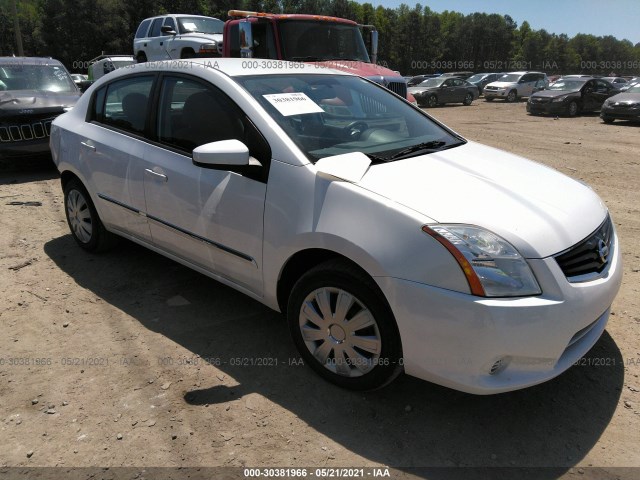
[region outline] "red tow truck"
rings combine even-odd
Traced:
[[[223,57],[254,58],[308,62],[355,74],[379,83],[400,96],[407,98],[407,82],[399,73],[377,64],[378,33],[373,25],[361,25],[347,19],[317,15],[297,14],[275,14],[236,10],[232,10],[228,12],[230,19],[224,24],[223,40]],[[366,34],[367,39],[366,46],[361,30]],[[413,97],[409,94],[409,101],[415,102]]]

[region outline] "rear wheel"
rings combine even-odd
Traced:
[[[90,196],[80,181],[76,179],[72,179],[66,185],[64,189],[64,202],[67,221],[73,237],[80,247],[88,251],[93,252],[104,251],[112,247],[117,241],[117,237],[106,230],[100,219]]]
[[[517,94],[516,90],[511,90],[508,94],[506,98],[506,101],[511,103],[516,101],[517,99]]]
[[[467,93],[464,99],[463,104],[467,106],[471,105],[473,100],[473,96],[471,93]]]
[[[293,288],[288,303],[287,317],[291,334],[302,357],[320,376],[341,387],[356,390],[369,390],[382,387],[393,380],[402,370],[400,337],[393,316],[372,279],[355,267],[344,262],[332,260],[315,267],[300,278]]]

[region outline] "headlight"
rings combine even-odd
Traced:
[[[203,54],[208,53],[217,53],[217,45],[216,41],[211,43],[201,44],[199,48],[199,53]]]
[[[487,297],[507,297],[536,295],[540,294],[541,290],[528,264],[515,248],[505,240],[491,232],[475,226],[459,225],[424,225],[422,230],[440,242],[454,257],[460,266],[468,281],[472,294]]]
[[[562,96],[560,97],[554,98],[553,97],[552,102],[562,102],[566,100],[567,100],[568,97],[566,96]]]
[[[606,99],[603,104],[604,106],[608,106],[612,104],[610,103],[613,103],[610,99]]]

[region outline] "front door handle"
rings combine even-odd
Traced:
[[[96,147],[90,144],[85,142],[81,142],[81,145],[95,152],[96,151]]]
[[[165,182],[169,181],[168,180],[168,177],[165,175],[161,173],[155,172],[154,170],[150,169],[145,169],[145,173],[146,172],[152,175],[156,178],[160,179]]]

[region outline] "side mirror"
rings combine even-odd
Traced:
[[[377,64],[378,50],[378,31],[373,29],[370,33],[370,59],[373,64]]]
[[[166,25],[161,27],[161,32],[168,35],[177,35],[177,32],[170,26]]]
[[[238,33],[239,35],[240,57],[243,58],[253,58],[253,46],[252,25],[249,20],[243,20],[238,23],[239,29]]]
[[[213,168],[229,166],[244,166],[249,165],[249,159],[250,157],[248,147],[243,143],[235,139],[230,140],[226,140],[209,143],[196,147],[193,151],[193,164],[205,168]]]

